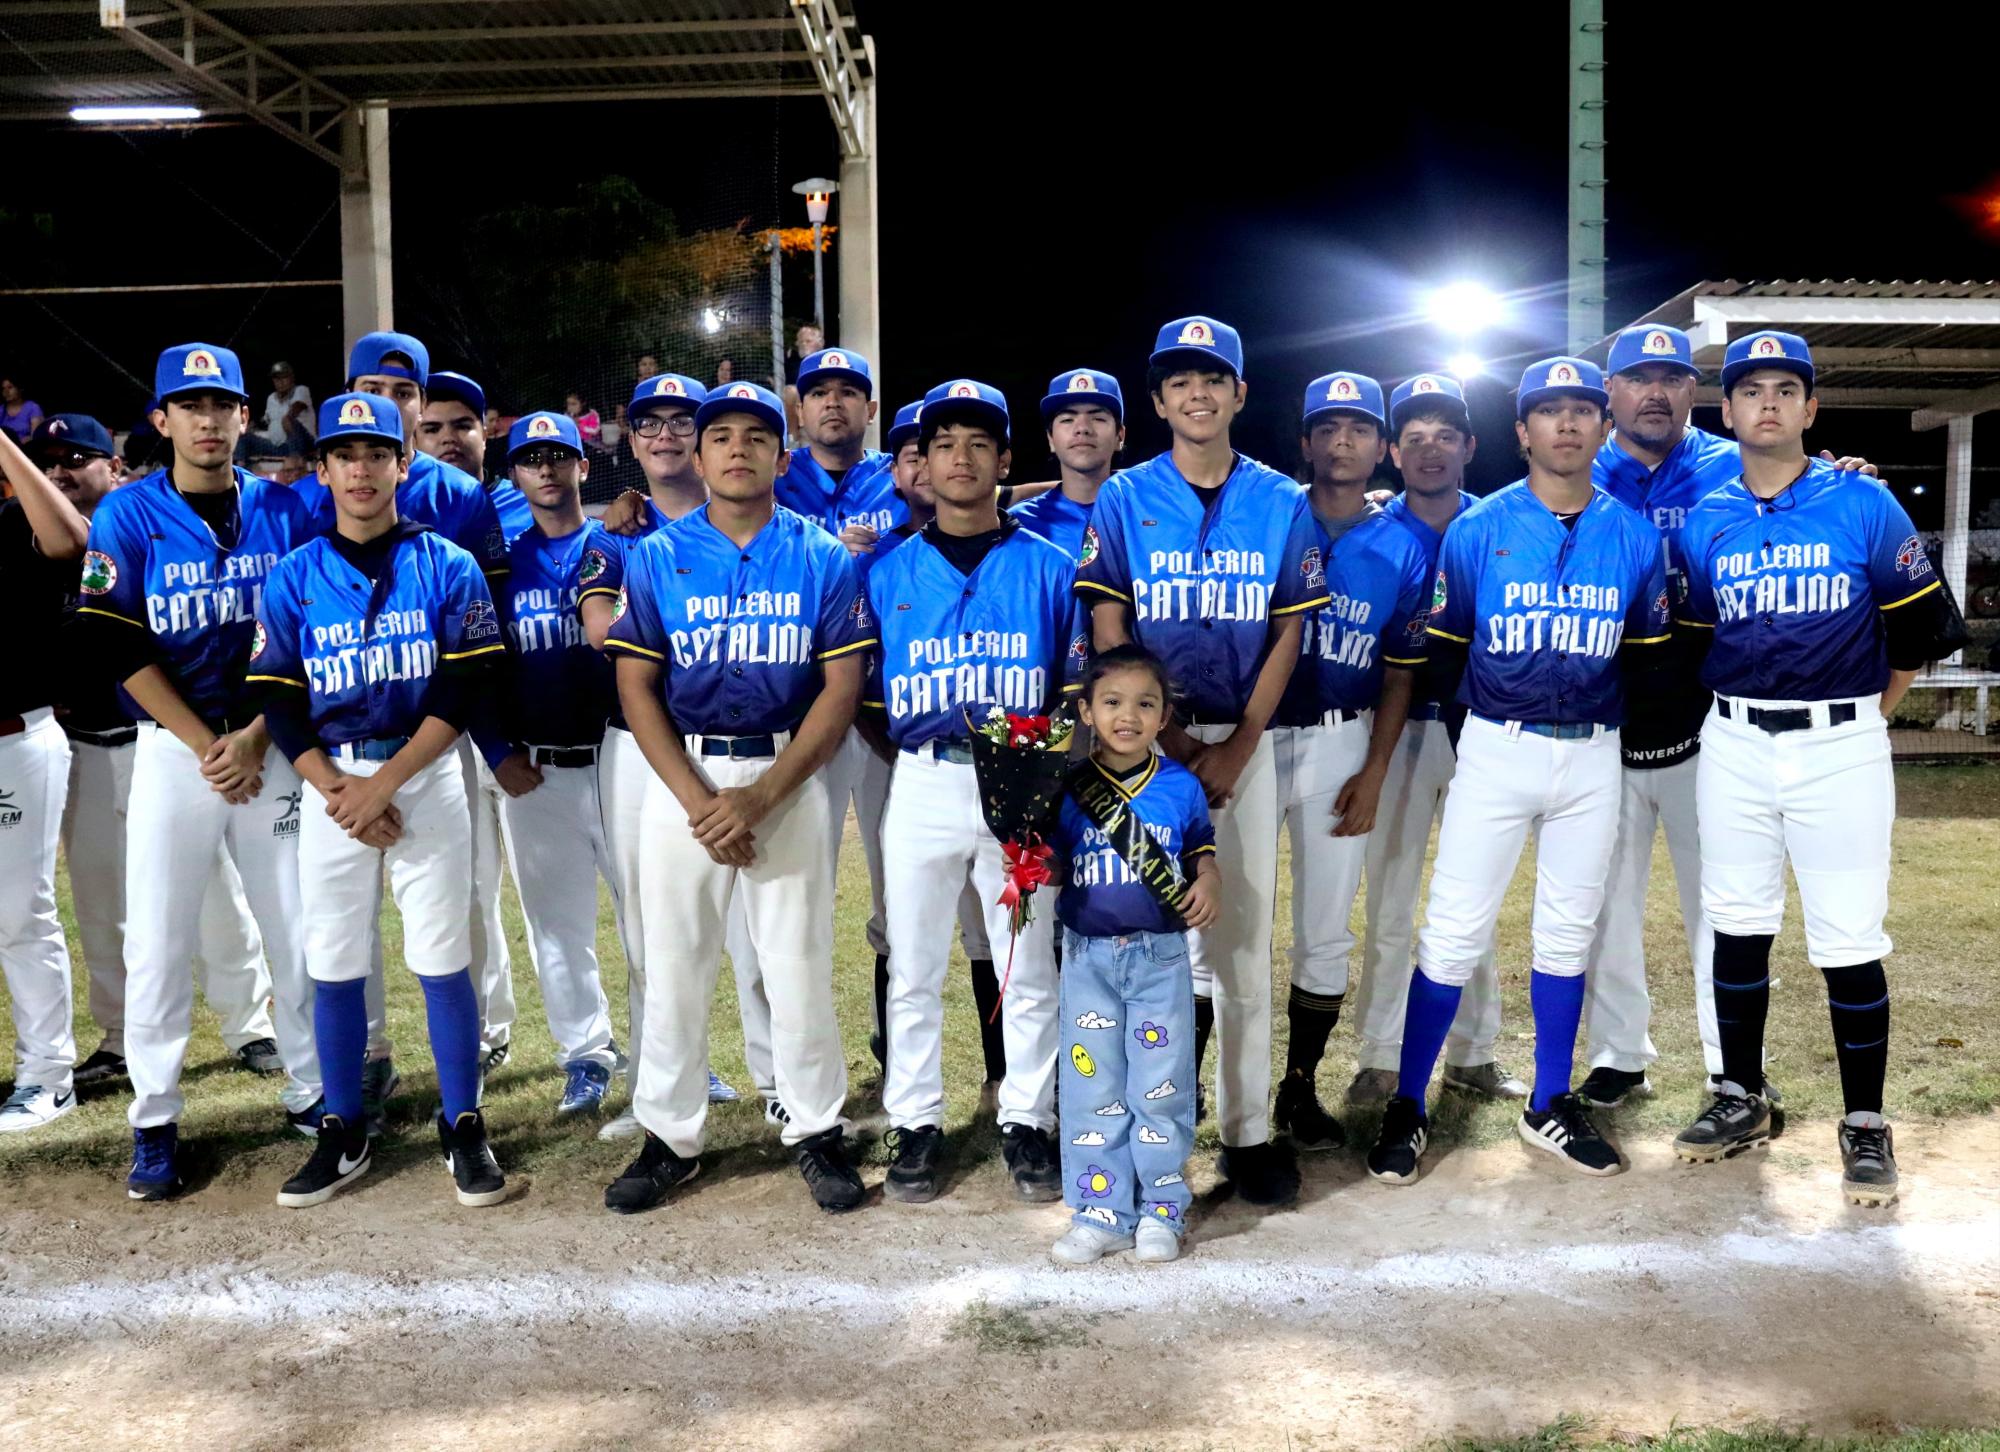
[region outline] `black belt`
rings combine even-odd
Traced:
[[[202,717],[203,723],[214,735],[221,736],[242,730],[250,724],[254,717],[246,720],[235,720],[225,717]]]
[[[701,739],[700,754],[704,757],[726,757],[732,759],[761,759],[774,758],[777,754],[777,745],[774,734],[768,734],[727,737],[705,735]]]
[[[902,747],[903,753],[935,760],[960,764],[969,764],[973,761],[972,749],[969,740],[959,739],[934,739],[915,746]]]
[[[595,766],[598,761],[598,746],[580,746],[568,747],[531,745],[525,748],[531,765],[576,768]]]
[[[91,745],[104,748],[113,748],[130,744],[136,740],[137,725],[128,725],[123,727],[100,731],[94,731],[65,727],[66,734],[72,742]]]
[[[1778,734],[1814,728],[1813,713],[1809,708],[1770,708],[1748,707],[1742,712],[1745,723],[1771,734]],[[1852,702],[1833,703],[1827,709],[1827,725],[1831,727],[1851,723],[1856,717],[1856,707]],[[1716,710],[1723,719],[1736,719],[1729,699],[1717,697]]]
[[[1240,726],[1240,715],[1226,716],[1190,711],[1183,716],[1183,724],[1189,726]]]

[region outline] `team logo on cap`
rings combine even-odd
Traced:
[[[1546,382],[1547,387],[1572,386],[1578,383],[1578,376],[1574,367],[1567,363],[1556,363],[1549,371]]]
[[[1437,393],[1442,391],[1441,386],[1436,379],[1427,375],[1417,377],[1414,381],[1411,389],[1412,395],[1417,395]]]
[[[368,404],[359,398],[348,400],[342,407],[338,419],[340,425],[373,425],[375,421],[374,413]]]
[[[107,554],[100,551],[91,550],[86,552],[82,564],[80,592],[86,595],[105,595],[117,584],[118,573],[115,561]]]
[[[1766,334],[1753,341],[1748,356],[1761,358],[1766,357],[1786,357],[1783,342],[1776,335]]]
[[[1329,387],[1327,396],[1329,400],[1354,400],[1359,398],[1359,391],[1353,380],[1343,376],[1335,378]]]
[[[579,570],[579,583],[586,586],[602,576],[608,567],[607,558],[601,550],[591,549],[586,551]]]
[[[1673,341],[1669,334],[1662,331],[1653,331],[1646,334],[1642,341],[1641,350],[1642,354],[1673,356],[1676,352]]]
[[[843,353],[836,351],[830,351],[823,355],[818,365],[818,369],[847,369],[851,366],[849,361]]]
[[[1206,323],[1197,320],[1185,323],[1177,339],[1177,343],[1203,347],[1213,346],[1215,339],[1213,331]]]
[[[530,420],[524,436],[530,438],[552,438],[559,437],[560,431],[556,421],[548,415],[538,415]]]
[[[184,361],[183,368],[184,376],[195,377],[220,377],[222,371],[214,355],[206,350],[197,349],[190,352]]]
[[[976,385],[967,381],[953,385],[948,396],[954,398],[969,398],[976,399],[980,397],[979,391]]]
[[[1090,392],[1097,391],[1095,382],[1088,374],[1080,373],[1069,379],[1067,392]]]
[[[1080,549],[1079,564],[1086,566],[1093,562],[1099,554],[1100,546],[1098,535],[1093,525],[1087,527],[1083,536]]]
[[[59,418],[50,421],[47,426],[47,432],[52,435],[66,432],[68,428],[67,422]]]
[[[685,390],[678,379],[669,376],[661,378],[656,384],[654,390],[655,396],[673,396],[686,397]]]
[[[726,396],[731,398],[746,399],[753,399],[757,397],[756,390],[749,384],[736,384],[731,388]]]

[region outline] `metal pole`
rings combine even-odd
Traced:
[[[814,318],[821,335],[822,341],[826,341],[824,313],[822,234],[822,223],[813,222],[814,301]]]
[[[1601,339],[1605,331],[1606,285],[1604,131],[1605,87],[1603,0],[1570,0],[1570,116],[1567,336],[1568,351],[1575,355]]]
[[[784,336],[782,250],[779,230],[773,229],[766,235],[770,256],[770,335],[773,368],[772,379],[773,391],[782,393],[786,385],[784,361]]]

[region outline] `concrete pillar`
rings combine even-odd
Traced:
[[[1947,421],[1947,453],[1942,548],[1943,576],[1963,610],[1967,602],[1966,594],[1973,456],[1973,416],[1953,415]],[[1948,664],[1964,664],[1962,652],[1950,658]]]
[[[389,113],[386,107],[370,106],[346,113],[340,125],[341,150],[346,166],[340,184],[343,320],[341,368],[345,366],[346,350],[363,334],[393,326],[393,289],[390,212]]]
[[[838,323],[835,336],[828,338],[867,356],[874,367],[881,407],[876,424],[869,429],[868,446],[879,447],[880,432],[892,419],[896,401],[914,391],[912,380],[899,380],[894,396],[881,396],[879,383],[885,376],[885,363],[880,350],[876,188],[874,184],[876,152],[876,80],[872,78],[861,85],[856,102],[863,145],[861,156],[843,157],[839,173],[837,253],[839,266]]]

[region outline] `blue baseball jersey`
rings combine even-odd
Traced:
[[[1622,725],[1624,709],[1618,650],[1625,642],[1659,644],[1669,636],[1669,610],[1662,538],[1651,524],[1598,489],[1572,527],[1566,527],[1520,480],[1480,501],[1447,529],[1440,552],[1428,632],[1470,648],[1457,699],[1472,711],[1498,721]]]
[[[581,530],[553,539],[536,527],[517,538],[510,550],[508,577],[497,587],[505,593],[513,667],[509,683],[511,715],[520,744],[558,746],[596,745],[616,711],[615,675],[611,661],[589,643],[580,614],[581,601],[595,595],[616,602],[623,585],[625,548],[639,542],[622,540],[595,521],[587,521]]]
[[[1615,434],[1601,447],[1593,462],[1592,480],[1599,488],[1642,515],[1661,531],[1667,543],[1670,598],[1676,607],[1687,593],[1685,563],[1680,557],[1678,539],[1687,515],[1698,501],[1741,475],[1740,451],[1737,443],[1689,425],[1682,438],[1656,468],[1650,468],[1619,445]]]
[[[398,518],[427,526],[469,553],[488,575],[506,570],[508,537],[501,524],[494,495],[470,475],[425,453],[414,454],[407,479],[397,489]],[[331,490],[315,477],[300,480],[293,488],[308,505],[318,532],[327,534],[335,528],[336,512]]]
[[[865,451],[861,459],[844,473],[839,483],[814,459],[808,446],[792,451],[788,472],[776,478],[774,492],[777,502],[836,536],[849,524],[861,524],[884,536],[908,519],[907,506],[894,487],[891,455],[877,451]],[[883,553],[878,543],[876,550],[853,557],[857,572],[863,580]]]
[[[1074,501],[1059,487],[1013,506],[1008,512],[1026,528],[1046,539],[1074,559],[1080,555],[1085,531],[1092,517],[1093,506]]]
[[[1690,512],[1679,542],[1689,568],[1689,592],[1679,618],[1716,633],[1702,670],[1702,682],[1717,694],[1774,701],[1819,701],[1871,696],[1886,687],[1890,672],[1882,616],[1941,587],[1908,513],[1879,481],[1814,458],[1798,481],[1771,501],[1760,501],[1738,479],[1704,498]]]
[[[1336,542],[1313,516],[1328,582],[1329,602],[1307,612],[1301,638],[1301,657],[1272,721],[1281,726],[1310,726],[1328,709],[1367,710],[1379,704],[1384,671],[1391,664],[1411,669],[1422,664],[1427,654],[1427,632],[1434,571],[1413,534],[1379,511],[1346,531]]]
[[[503,537],[510,549],[517,539],[535,526],[531,507],[523,494],[511,481],[503,480],[493,485],[488,492],[500,525]]]
[[[263,593],[247,680],[303,686],[308,692],[311,729],[322,746],[412,736],[427,716],[422,704],[434,675],[444,662],[497,655],[504,650],[500,624],[482,572],[472,556],[428,528],[397,543],[377,580],[372,582],[322,535],[280,560]]]
[[[1058,916],[1063,924],[1082,936],[1109,937],[1139,932],[1176,933],[1184,930],[1179,917],[1165,909],[1072,797],[1065,795],[1052,845],[1057,856]],[[1135,781],[1121,783],[1093,761],[1092,768],[1104,773],[1126,798],[1127,809],[1138,817],[1148,840],[1147,849],[1166,853],[1177,867],[1177,881],[1192,882],[1198,856],[1215,851],[1213,830],[1204,791],[1192,771],[1158,755]]]
[[[1383,506],[1384,515],[1406,529],[1422,548],[1426,562],[1427,575],[1434,575],[1437,558],[1446,532],[1434,529],[1409,508],[1406,494],[1398,493]],[[1475,497],[1460,492],[1458,514],[1453,521],[1479,502]]]
[[[1328,603],[1324,561],[1301,485],[1242,455],[1208,508],[1176,467],[1169,453],[1113,476],[1102,489],[1079,550],[1076,589],[1086,606],[1112,599],[1131,606],[1131,637],[1165,661],[1187,706],[1197,718],[1229,722],[1239,718],[1256,683],[1273,619]]]
[[[294,490],[237,470],[238,525],[235,543],[227,548],[175,488],[166,468],[105,495],[93,514],[79,588],[79,613],[109,617],[147,631],[178,693],[195,712],[209,718],[225,715],[236,694],[251,649],[262,590],[278,562],[317,533],[309,511]],[[120,704],[137,719],[147,718],[121,690]]]
[[[996,704],[1016,713],[1042,713],[1072,690],[1089,649],[1088,631],[1073,594],[1074,564],[1053,544],[1007,520],[1008,530],[967,578],[920,533],[898,546],[869,577],[866,590],[881,636],[864,702],[886,711],[889,737],[900,747],[910,750],[935,739],[962,741],[970,735],[966,716]]]
[[[822,687],[824,661],[873,648],[878,634],[846,547],[826,532],[782,505],[746,548],[740,548],[711,523],[705,504],[628,550],[623,567],[626,580],[606,651],[662,663],[664,700],[679,730],[696,735],[759,735],[797,729]]]

